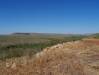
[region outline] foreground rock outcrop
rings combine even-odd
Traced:
[[[69,42],[61,44],[56,45],[51,47],[49,47],[45,49],[41,52],[36,54],[33,58],[24,57],[19,59],[10,60],[6,63],[5,61],[6,66],[5,67],[1,67],[0,70],[1,70],[0,75],[99,75],[99,45],[86,43],[85,41],[76,41],[74,42]],[[9,65],[10,64],[7,64],[11,62],[13,62],[10,67]],[[16,62],[20,60],[22,62],[18,63],[20,62]]]

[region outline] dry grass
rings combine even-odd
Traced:
[[[86,41],[77,41],[75,42],[70,42],[56,45],[45,49],[41,52],[36,54],[35,56],[30,58],[31,57],[26,56],[26,57],[17,58],[13,58],[0,63],[0,75],[99,75],[99,45],[93,44],[94,45],[84,42]]]

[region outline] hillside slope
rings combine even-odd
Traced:
[[[54,46],[44,49],[42,52],[38,53],[32,58],[27,57],[17,58],[11,59],[5,62],[2,62],[2,64],[0,64],[0,75],[99,75],[99,45],[97,44],[84,41],[76,41],[74,42],[69,42],[61,44],[58,44]]]

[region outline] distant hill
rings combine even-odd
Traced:
[[[10,35],[32,35],[29,33],[13,33]]]
[[[99,39],[99,33],[95,33],[93,34],[87,35],[88,37],[95,38]]]
[[[64,34],[52,33],[13,33],[10,35],[25,35],[38,36],[63,36],[61,37],[66,36],[78,36],[82,34]]]

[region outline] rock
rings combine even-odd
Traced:
[[[11,69],[16,69],[16,63],[14,63],[11,65]]]
[[[6,68],[9,68],[11,65],[8,63],[6,63]]]

